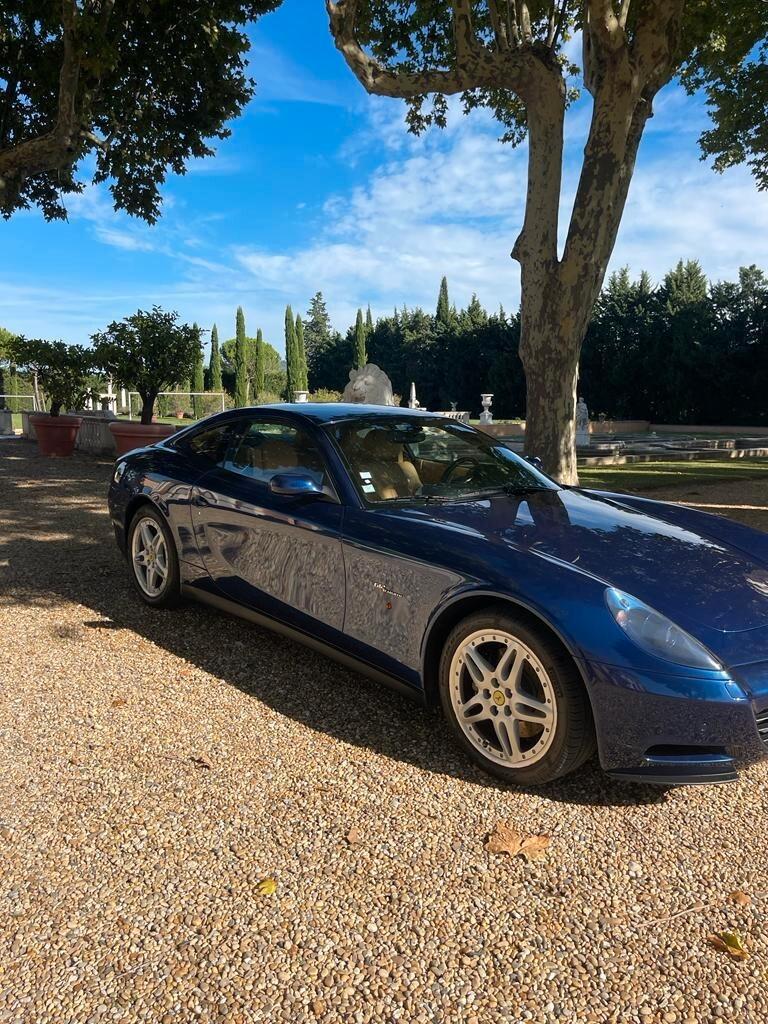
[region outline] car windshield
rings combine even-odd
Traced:
[[[336,424],[330,428],[346,460],[354,481],[366,502],[374,504],[393,501],[457,500],[499,493],[523,493],[538,489],[557,490],[556,484],[526,461],[492,438],[460,423],[442,420],[386,416],[361,418]]]

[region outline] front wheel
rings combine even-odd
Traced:
[[[506,612],[491,608],[462,620],[450,633],[443,651],[439,671],[440,693],[444,713],[460,744],[480,767],[505,781],[521,785],[541,785],[575,770],[594,753],[595,745],[594,728],[589,701],[579,674],[567,652],[543,631]]]
[[[128,553],[132,579],[139,594],[146,603],[155,607],[175,607],[180,601],[180,577],[177,553],[171,533],[161,514],[153,506],[145,505],[138,509],[130,524],[128,532]]]

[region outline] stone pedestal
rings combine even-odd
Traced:
[[[293,397],[294,403],[306,403],[308,400],[308,392],[301,390],[297,390],[293,392]]]
[[[589,430],[579,430],[576,431],[576,437],[575,442],[577,448],[590,446],[591,442]]]
[[[13,433],[12,416],[10,410],[0,410],[0,435],[8,435]]]

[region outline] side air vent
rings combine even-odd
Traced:
[[[756,715],[756,720],[759,733],[764,745],[768,748],[768,707]]]

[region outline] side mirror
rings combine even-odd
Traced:
[[[324,497],[325,493],[322,487],[315,482],[309,475],[300,473],[278,473],[269,480],[269,490],[274,494],[287,497]]]
[[[537,456],[526,456],[525,459],[537,469],[543,471],[543,464],[541,458]]]

